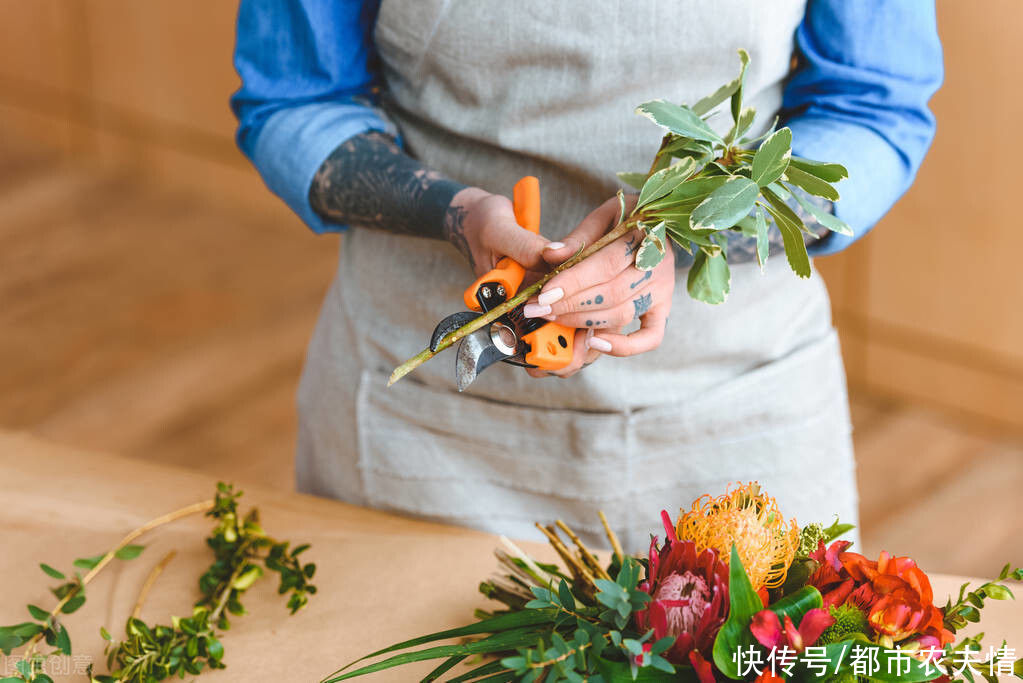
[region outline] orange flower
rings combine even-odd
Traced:
[[[680,512],[677,528],[678,539],[694,541],[698,553],[708,548],[716,550],[721,558],[727,562],[733,542],[754,589],[780,587],[798,547],[800,531],[794,519],[787,522],[781,514],[775,499],[762,493],[757,482],[744,485],[739,485],[716,498],[705,495],[693,502],[690,512]]]
[[[822,564],[808,582],[822,591],[825,606],[851,604],[861,608],[868,617],[868,622],[877,634],[889,636],[896,642],[918,634],[934,637],[943,645],[955,639],[952,632],[944,628],[942,611],[933,605],[933,592],[927,576],[910,557],[895,557],[884,551],[875,562],[858,553],[845,552],[848,542],[837,541],[825,550],[823,542],[813,557]]]

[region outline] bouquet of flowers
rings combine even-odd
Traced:
[[[844,683],[870,680],[911,683],[962,679],[973,683],[979,674],[992,683],[1002,674],[1023,678],[1023,662],[1005,642],[984,652],[980,635],[957,640],[956,631],[979,619],[986,600],[1013,598],[1005,580],[1023,580],[1023,568],[1004,567],[997,579],[970,591],[967,584],[941,608],[935,603],[929,578],[912,559],[883,553],[875,560],[850,550],[850,542],[836,538],[853,528],[845,523],[798,525],[794,519],[785,519],[774,500],[754,483],[734,486],[720,497],[702,496],[674,520],[663,511],[664,542],[653,536],[647,558],[626,555],[602,513],[601,517],[613,553],[608,563],[602,563],[566,524],[538,525],[565,566],[539,563],[505,538],[496,552],[502,573],[480,584],[480,591],[503,606],[498,610],[477,613],[477,623],[401,642],[355,661],[323,680],[332,683],[413,662],[443,660],[423,681],[438,680],[468,658],[473,668],[465,673],[453,672],[448,681],[584,681],[610,683],[621,681],[693,681],[707,683],[729,679],[772,683],[783,679]],[[385,655],[390,656],[351,671],[355,663]],[[449,639],[462,639],[458,644],[414,648]]]

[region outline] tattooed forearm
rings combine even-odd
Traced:
[[[756,262],[756,239],[737,232],[723,232],[727,239],[727,259],[730,264]],[[808,247],[828,235],[829,231],[811,215],[794,199],[790,199],[787,203],[803,221],[807,228],[812,234],[803,234],[804,242]],[[784,254],[783,240],[780,232],[773,224],[769,223],[768,237],[769,249],[769,258]],[[677,268],[689,268],[693,262],[693,255],[689,254],[672,242],[675,255]],[[815,206],[828,213],[832,213],[832,202],[810,195],[797,188],[805,202],[813,202]]]
[[[310,206],[326,221],[435,238],[444,238],[448,232],[460,234],[460,230],[452,230],[451,223],[461,224],[461,217],[448,215],[452,197],[466,186],[445,178],[405,154],[389,136],[375,131],[351,138],[338,147],[324,162],[314,177],[309,194]]]

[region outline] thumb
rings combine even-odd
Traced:
[[[493,250],[502,255],[510,257],[528,270],[546,270],[546,263],[543,257],[543,251],[549,240],[537,234],[531,232],[521,227],[513,221],[502,222],[499,226],[495,226]]]
[[[549,248],[543,252],[543,257],[549,265],[556,265],[562,263],[585,246],[594,242],[606,233],[609,229],[613,228],[619,209],[617,197],[608,200],[584,218],[573,231],[559,242],[549,244]]]

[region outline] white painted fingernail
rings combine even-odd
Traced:
[[[563,242],[550,242],[544,246],[544,250],[557,250],[562,248],[566,246]]]
[[[550,305],[531,304],[526,304],[523,309],[523,315],[527,318],[535,318],[544,316],[549,314],[553,311]]]
[[[564,296],[564,292],[562,288],[558,287],[542,293],[538,297],[538,303],[541,305],[549,305],[561,300]]]
[[[593,337],[587,341],[589,348],[602,352],[608,352],[612,350],[612,344],[606,340],[598,337]]]

